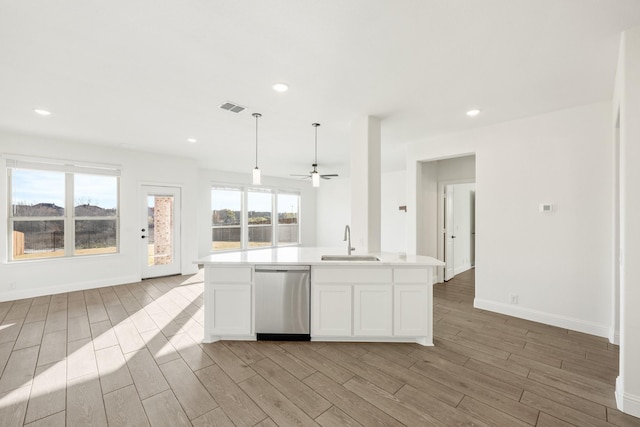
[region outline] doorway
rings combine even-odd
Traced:
[[[449,276],[456,275],[454,264],[449,262],[454,255],[450,255],[447,262],[445,259],[445,199],[444,194],[446,185],[471,184],[475,185],[476,179],[476,154],[466,154],[455,157],[429,160],[419,162],[417,173],[416,191],[418,199],[416,206],[416,254],[430,256],[446,262],[455,270]],[[463,258],[469,258],[465,263],[475,266],[477,257],[475,233],[475,204],[477,195],[474,188],[472,193],[460,190],[459,194],[468,194],[467,202],[469,214],[460,218],[468,218],[469,222],[466,227],[468,231],[470,253]],[[437,267],[434,284],[445,281],[445,267]],[[459,234],[452,234],[455,238],[449,238],[449,242],[457,241]],[[455,205],[449,208],[449,213],[455,213]],[[458,272],[463,270],[458,265]],[[458,243],[458,247],[463,245]]]
[[[177,187],[143,185],[141,191],[141,210],[140,214],[141,232],[140,246],[141,262],[141,279],[179,274],[181,270],[181,189]]]

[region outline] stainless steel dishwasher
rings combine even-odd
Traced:
[[[255,270],[255,312],[256,332],[258,340],[277,340],[310,341],[310,266],[256,265]]]

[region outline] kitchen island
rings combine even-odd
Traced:
[[[339,248],[286,247],[216,254],[195,261],[205,267],[204,307],[205,319],[204,343],[222,340],[256,340],[255,313],[255,269],[264,266],[310,266],[311,272],[310,315],[310,333],[312,341],[416,342],[422,345],[432,345],[433,315],[432,289],[434,268],[445,264],[431,257],[382,253],[373,255],[379,260],[356,260],[355,256],[347,260],[322,260],[322,255],[345,255]]]

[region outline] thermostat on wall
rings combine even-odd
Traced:
[[[543,213],[548,213],[553,211],[553,205],[548,203],[544,203],[539,205],[539,211]]]

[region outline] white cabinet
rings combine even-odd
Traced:
[[[205,333],[204,342],[216,341],[222,338],[247,338],[251,337],[253,326],[252,267],[221,267],[207,266],[205,273]]]
[[[311,333],[312,339],[323,340],[384,341],[417,342],[424,345],[432,345],[432,282],[430,268],[413,268],[370,266],[334,267],[336,266],[319,267],[313,266],[312,271],[312,301],[311,310],[312,324]]]
[[[212,286],[210,295],[210,307],[212,307],[210,322],[210,333],[218,335],[249,335],[251,331],[251,284],[217,284]]]
[[[432,272],[430,266],[363,265],[324,264],[311,266],[311,336],[313,340],[340,341],[366,341],[415,342],[425,345],[432,345]],[[211,342],[224,339],[255,340],[255,280],[254,267],[248,265],[236,266],[225,264],[205,266],[205,331],[204,342]]]
[[[392,333],[393,320],[392,316],[393,300],[392,285],[353,285],[354,298],[353,313],[353,336],[390,336]]]
[[[311,336],[321,336],[344,337],[352,335],[351,326],[351,313],[352,309],[351,286],[335,285],[328,285],[318,284],[313,287],[312,295],[311,316],[312,320],[311,329]]]
[[[396,336],[426,336],[430,334],[429,328],[430,322],[429,316],[430,312],[425,309],[428,305],[430,299],[429,294],[430,288],[424,285],[406,284],[396,284],[394,287],[394,329],[393,334]]]

